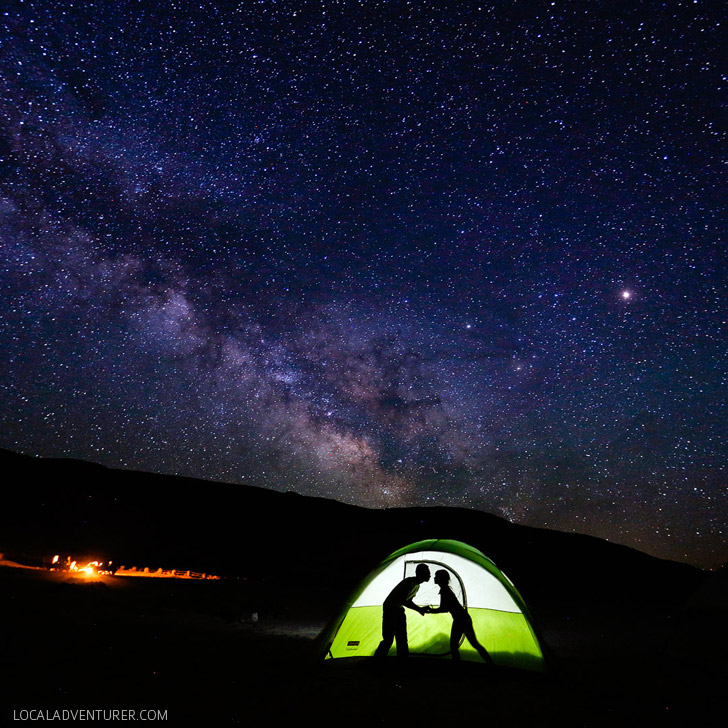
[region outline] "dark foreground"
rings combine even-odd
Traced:
[[[2,724],[11,725],[27,709],[113,709],[166,711],[166,725],[218,725],[275,726],[304,721],[319,725],[457,725],[469,718],[488,725],[626,726],[691,725],[721,706],[726,675],[723,660],[727,631],[724,611],[704,607],[576,603],[545,600],[534,606],[544,641],[551,654],[552,668],[548,675],[504,671],[423,658],[377,670],[367,661],[320,664],[315,658],[316,637],[344,595],[339,589],[292,580],[282,584],[244,581],[194,582],[108,578],[103,583],[88,583],[42,572],[0,568],[2,599],[0,651],[3,674]]]

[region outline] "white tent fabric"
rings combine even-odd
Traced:
[[[397,558],[372,580],[351,607],[372,606],[381,605],[394,586],[403,578],[412,574],[417,563],[425,563],[429,566],[433,576],[437,569],[445,567],[451,574],[451,585],[463,604],[462,593],[458,594],[462,584],[467,585],[465,597],[467,608],[481,608],[521,614],[521,610],[501,582],[477,564],[456,554],[439,551],[421,551],[414,554],[406,554]],[[420,606],[435,605],[439,604],[439,588],[432,579],[422,585],[413,601]],[[458,577],[459,585],[453,578],[453,574]]]

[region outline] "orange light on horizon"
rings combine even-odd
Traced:
[[[59,555],[55,555],[52,560],[50,570],[53,571],[64,571],[90,579],[102,578],[102,576],[110,575],[114,573],[99,560],[93,560],[84,564],[77,561],[68,556],[64,561],[60,561]]]
[[[119,567],[112,566],[112,561],[105,562],[94,560],[85,563],[72,559],[71,555],[62,560],[59,555],[54,555],[50,563],[49,570],[66,572],[89,579],[99,579],[105,576],[130,577],[147,577],[202,580],[220,580],[220,576],[190,570],[138,568],[133,566],[128,568],[123,565]]]

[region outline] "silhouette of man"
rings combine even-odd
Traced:
[[[393,642],[396,641],[397,657],[404,658],[409,655],[406,618],[404,607],[417,611],[422,615],[426,613],[425,609],[417,605],[412,601],[418,590],[420,585],[430,579],[430,570],[427,565],[422,563],[417,565],[414,576],[405,578],[392,590],[383,603],[382,639],[375,652],[375,658],[385,658]]]
[[[439,608],[429,607],[426,613],[440,613],[449,612],[453,619],[450,640],[450,650],[453,661],[460,661],[459,651],[460,638],[464,635],[470,643],[478,652],[485,662],[493,665],[493,660],[485,648],[479,643],[475,634],[472,619],[465,608],[458,600],[449,585],[450,575],[446,570],[440,569],[435,574],[434,581],[440,588],[441,603]]]

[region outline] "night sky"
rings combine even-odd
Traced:
[[[87,2],[27,0],[0,9],[0,446],[30,454],[82,458],[113,466],[249,484],[374,507],[445,505],[486,510],[518,523],[591,534],[669,558],[712,568],[728,560],[726,263],[724,202],[725,180],[725,8],[722,2],[399,1]]]

